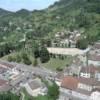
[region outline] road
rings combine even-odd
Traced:
[[[44,77],[50,77],[54,78],[57,74],[56,72],[49,70],[41,66],[42,67],[34,67],[31,65],[20,64],[15,62],[11,62],[10,64],[13,64],[17,69],[23,71],[21,72],[26,72],[30,73]],[[9,63],[10,62],[4,61],[5,62]]]
[[[58,100],[83,100],[85,99],[78,98],[74,96],[73,96],[70,94],[65,93],[60,91],[60,95],[61,99]]]

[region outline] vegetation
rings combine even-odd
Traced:
[[[24,64],[31,65],[32,63],[30,60],[30,59],[27,54],[28,53],[22,53],[22,57],[23,61]]]
[[[38,64],[38,63],[37,59],[34,59],[33,66],[37,66]]]
[[[0,96],[0,100],[19,100],[20,99],[17,95],[10,93],[1,93]]]
[[[81,38],[83,39],[79,39],[76,44],[76,47],[80,49],[86,49],[88,47],[88,43],[87,39]]]
[[[51,6],[47,9],[38,11],[38,10],[31,12],[24,9],[21,10],[14,13],[15,12],[8,12],[2,9],[0,9],[0,15],[3,15],[1,16],[0,17],[0,26],[2,26],[0,29],[0,41],[3,42],[10,42],[17,43],[17,45],[19,41],[23,39],[24,35],[26,35],[27,39],[40,38],[48,37],[52,39],[54,35],[56,32],[68,29],[72,30],[75,29],[79,29],[84,28],[87,35],[92,35],[88,33],[91,31],[89,30],[94,28],[93,33],[93,34],[96,34],[100,32],[100,5],[100,0],[73,0],[60,0],[53,5]],[[51,40],[47,41],[48,46],[50,46],[50,41]],[[95,32],[95,30],[97,30],[96,33]],[[100,35],[99,36],[100,38]]]
[[[54,69],[61,70],[60,67],[66,65],[63,56],[60,56],[60,60],[56,59],[50,59],[50,58],[46,49],[44,48],[45,46],[50,47],[51,45],[52,39],[54,39],[54,37],[55,33],[64,31],[68,30],[72,31],[75,30],[79,30],[83,31],[82,37],[85,36],[86,36],[86,40],[83,39],[83,38],[77,42],[77,47],[81,49],[85,49],[86,48],[88,44],[86,43],[92,44],[96,41],[100,39],[100,0],[59,0],[45,10],[39,10],[31,11],[33,12],[23,9],[22,10],[15,12],[9,12],[2,9],[0,9],[0,57],[2,57],[9,54],[14,52],[18,52],[22,51],[23,53],[24,51],[28,54],[27,55],[21,56],[18,55],[14,57],[8,57],[9,62],[10,61],[23,62],[27,64],[30,64],[35,61],[33,60],[32,59],[31,61],[30,56],[34,56],[33,58],[37,59],[40,58],[40,60],[42,63],[42,65],[44,65],[47,67],[51,67]],[[68,62],[69,64],[68,58],[66,62]],[[61,61],[62,58],[63,61]],[[64,61],[64,65],[63,63]]]
[[[51,85],[46,86],[48,87],[48,91],[47,95],[43,96],[41,96],[41,95],[33,99],[36,100],[57,100],[59,97],[59,88],[56,83],[52,82],[54,83]]]
[[[48,87],[48,93],[47,94],[49,98],[52,98],[52,100],[57,100],[59,97],[59,86],[57,86],[57,84],[53,82],[53,85],[49,86]]]
[[[45,63],[49,61],[50,59],[49,53],[47,49],[44,47],[42,47],[40,51],[40,61],[43,63]]]
[[[57,72],[60,68],[60,71],[66,67],[68,65],[69,66],[72,62],[72,57],[69,56],[67,57],[66,58],[62,60],[58,58],[51,58],[47,63],[43,63],[39,62],[39,66],[40,65],[52,70],[57,70]],[[38,59],[38,61],[39,61],[39,60]]]

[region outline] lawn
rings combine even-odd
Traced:
[[[38,60],[40,65],[42,65],[42,66],[52,70],[56,70],[58,68],[62,68],[63,69],[66,65],[70,65],[72,61],[72,57],[69,56],[63,60],[58,58],[51,58],[49,62],[45,63],[40,63],[40,61]]]
[[[45,63],[41,63],[39,59],[38,58],[38,63],[39,65],[47,68],[53,70],[57,70],[55,69],[59,68],[63,69],[66,65],[70,65],[72,61],[72,57],[71,56],[67,56],[66,58],[62,60],[63,59],[55,58],[51,58],[49,62]],[[2,58],[0,59],[4,60],[8,60],[7,59],[9,55],[5,56]],[[17,52],[15,53],[10,54],[11,56],[15,56],[19,53]],[[33,62],[34,61],[34,57],[32,56],[30,56],[30,60]]]

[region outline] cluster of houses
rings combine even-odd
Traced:
[[[58,32],[55,34],[55,38],[53,42],[52,40],[52,47],[64,47],[62,48],[67,47],[75,48],[76,46],[77,40],[79,40],[81,36],[82,33],[84,33],[77,30],[75,30],[72,32],[70,31]]]
[[[60,99],[58,100],[70,100],[67,97],[69,96],[70,99],[75,100],[100,100],[100,42],[96,42],[94,46],[89,49],[89,51],[85,52],[80,56],[80,54],[75,56],[75,57],[72,64],[69,67],[65,68],[63,72],[61,74],[63,75],[58,75],[60,76],[55,78],[56,82],[60,87],[60,93],[61,91]],[[83,60],[82,58],[83,55]],[[69,53],[70,55],[70,52]]]
[[[60,55],[67,56],[65,55],[69,55],[73,56],[73,63],[69,66],[66,67],[63,71],[64,72],[60,72],[50,78],[46,73],[46,79],[52,79],[56,82],[59,87],[60,92],[59,99],[57,100],[96,100],[100,100],[100,42],[96,42],[95,45],[90,48],[88,48],[85,50],[80,50],[76,48],[54,48],[56,47],[47,48],[50,54],[55,54],[56,56]],[[42,82],[40,78],[39,78],[35,75],[34,74],[32,70],[33,70],[33,66],[32,68],[27,66],[28,67],[21,67],[25,65],[23,65],[17,64],[12,62],[12,63],[7,62],[3,61],[0,61],[0,92],[9,91],[9,90],[15,93],[20,93],[21,88],[25,88],[28,93],[32,96],[44,95],[47,93],[47,89],[46,85]],[[41,76],[44,75],[44,73],[41,73]],[[39,73],[41,72],[36,72]]]
[[[43,82],[42,82],[40,78],[36,77],[32,72],[32,69],[31,72],[26,69],[25,70],[22,66],[21,68],[21,65],[17,65],[16,63],[11,63],[4,61],[0,61],[0,93],[3,92],[11,91],[12,92],[17,94],[21,93],[22,88],[25,88],[28,93],[32,96],[38,96],[39,94],[41,95],[45,95],[47,92],[47,88]]]

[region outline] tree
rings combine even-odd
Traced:
[[[49,86],[48,87],[48,93],[47,93],[49,97],[53,99],[53,100],[57,100],[59,96],[59,88],[55,82],[53,82],[53,85]]]
[[[79,39],[76,44],[76,47],[80,49],[86,49],[88,47],[88,43],[87,39],[81,38],[83,39]]]
[[[29,58],[27,54],[26,53],[22,53],[23,63],[28,64],[26,65],[30,65],[32,63]]]
[[[17,63],[21,62],[21,57],[18,53],[16,56],[16,62],[19,62]]]
[[[19,100],[20,98],[16,95],[9,92],[10,93],[6,92],[8,93],[1,93],[0,96],[0,100]]]
[[[41,47],[40,54],[40,61],[43,63],[45,63],[49,61],[50,59],[49,53],[47,49],[45,47]]]
[[[34,44],[33,47],[33,51],[34,57],[36,60],[39,56],[40,57],[39,45],[34,41],[33,44]]]
[[[37,66],[38,64],[38,63],[37,59],[34,59],[33,66]]]
[[[34,51],[34,56],[37,60],[38,57],[40,57],[39,51],[40,53],[39,48],[40,47],[35,47],[33,53]]]
[[[8,56],[8,61],[11,62],[13,61],[14,63],[16,60],[16,58],[12,56]]]

